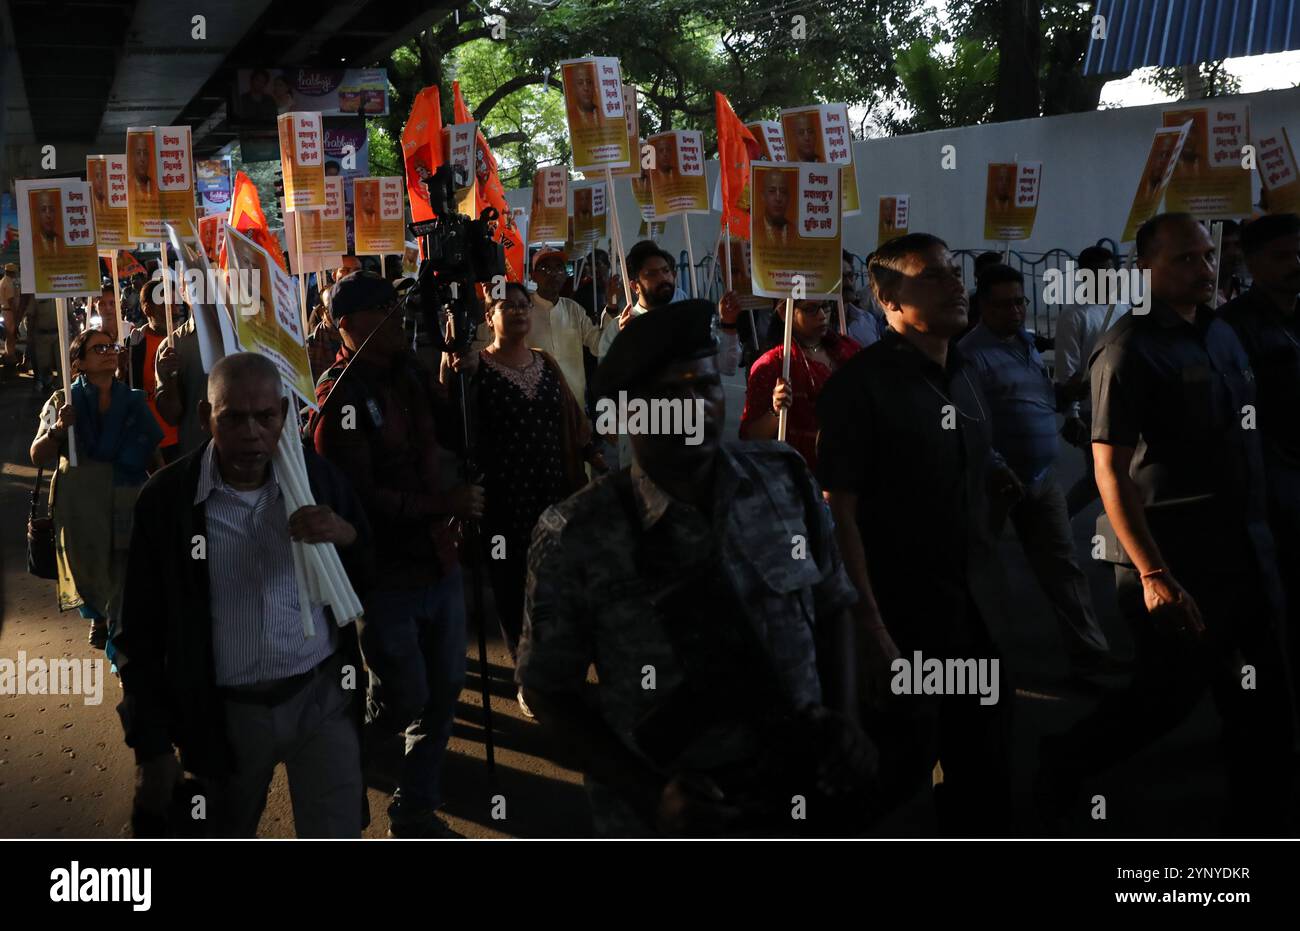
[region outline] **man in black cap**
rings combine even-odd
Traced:
[[[378,275],[359,271],[337,283],[331,306],[343,342],[336,361],[316,385],[321,409],[313,424],[316,449],[350,478],[375,533],[377,564],[376,587],[364,602],[365,617],[360,627],[361,646],[371,673],[367,723],[382,734],[404,729],[407,748],[399,784],[389,809],[391,834],[401,837],[449,836],[450,829],[434,814],[441,803],[439,774],[465,672],[466,628],[461,572],[457,552],[457,520],[482,517],[483,489],[463,484],[446,491],[438,469],[439,452],[434,423],[434,399],[429,373],[417,360],[405,340],[395,289]]]
[[[851,719],[854,687],[847,609],[855,595],[842,567],[819,489],[796,452],[778,442],[720,443],[725,403],[716,363],[715,308],[706,301],[686,301],[631,319],[597,370],[598,419],[616,407],[630,437],[635,461],[543,513],[534,532],[517,678],[535,715],[582,760],[597,830],[601,835],[787,833],[809,826],[823,831],[870,775],[872,750]],[[594,662],[599,676],[595,703],[586,703],[587,669]]]

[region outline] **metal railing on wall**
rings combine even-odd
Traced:
[[[1077,254],[1063,248],[1055,248],[1044,252],[1024,252],[1012,249],[1008,255],[1008,263],[1025,277],[1025,292],[1030,304],[1027,310],[1026,327],[1037,334],[1049,338],[1054,336],[1059,307],[1044,300],[1045,276],[1049,270],[1056,270],[1064,274],[1066,262],[1076,262]],[[693,277],[686,250],[681,250],[678,260],[678,282],[688,297],[696,296],[717,302],[725,289],[723,268],[711,254],[695,264]],[[989,249],[958,249],[952,251],[953,259],[958,263],[967,288],[973,291],[975,287],[974,267],[976,258]],[[856,290],[861,292],[868,289],[865,257],[853,253],[852,260]],[[1095,244],[1109,249],[1118,261],[1123,257],[1117,245],[1111,238],[1101,238]]]

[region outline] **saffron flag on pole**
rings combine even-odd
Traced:
[[[236,173],[228,224],[267,251],[283,271],[287,272],[279,240],[271,234],[261,206],[257,189],[244,172],[240,171]],[[225,243],[223,238],[220,244],[218,264],[222,269],[226,269]]]
[[[499,215],[495,229],[495,239],[504,246],[508,281],[523,281],[526,258],[523,236],[515,224],[512,211],[507,201],[495,158],[480,127],[476,133],[475,170],[477,181],[476,214],[480,214],[485,207],[490,206],[496,209]],[[454,120],[456,124],[466,124],[475,122],[475,118],[466,105],[461,94],[458,81],[453,81],[453,99]]]
[[[724,94],[715,90],[715,109],[722,196],[722,224],[735,237],[750,239],[750,196],[749,185],[751,160],[761,157],[760,143],[738,117]]]
[[[440,92],[437,86],[429,86],[420,91],[413,103],[401,136],[407,191],[413,221],[417,223],[433,219],[433,213],[427,190],[421,182],[425,178],[431,176],[442,163],[442,125]]]

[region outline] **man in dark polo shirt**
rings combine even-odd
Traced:
[[[391,834],[401,837],[445,837],[451,830],[434,814],[441,802],[439,774],[465,672],[465,613],[455,520],[482,517],[482,488],[466,484],[444,490],[439,474],[430,377],[406,344],[393,286],[372,273],[356,272],[337,284],[331,308],[344,342],[334,366],[322,375],[316,390],[322,408],[314,423],[315,448],[351,480],[374,530],[378,568],[375,589],[364,601],[365,617],[359,624],[361,647],[371,674],[368,723],[379,732],[405,731],[406,753],[398,787],[389,810]]]
[[[1276,214],[1259,218],[1243,227],[1241,241],[1253,285],[1246,293],[1219,309],[1220,316],[1234,328],[1249,358],[1258,388],[1257,423],[1263,446],[1270,524],[1277,546],[1277,561],[1287,593],[1288,629],[1292,675],[1300,668],[1300,215]]]
[[[1208,308],[1215,295],[1215,253],[1209,233],[1189,214],[1162,214],[1145,223],[1136,236],[1139,267],[1150,272],[1151,313],[1125,316],[1101,341],[1092,357],[1093,451],[1098,485],[1115,541],[1117,599],[1135,637],[1137,669],[1127,690],[1107,696],[1095,711],[1062,737],[1045,740],[1038,796],[1046,817],[1080,816],[1089,809],[1093,777],[1181,724],[1209,689],[1223,720],[1223,759],[1228,777],[1230,830],[1269,833],[1285,826],[1292,730],[1288,677],[1278,636],[1282,599],[1271,535],[1266,522],[1264,473],[1258,430],[1245,428],[1248,406],[1255,405],[1255,384],[1249,361],[1232,329]]]
[[[1010,493],[1019,485],[991,448],[990,408],[976,377],[950,342],[967,324],[967,296],[944,241],[918,232],[896,239],[878,249],[868,267],[873,289],[891,327],[882,339],[854,357],[829,380],[819,400],[818,476],[830,504],[845,565],[860,597],[853,610],[860,640],[867,641],[864,672],[874,709],[866,728],[881,750],[881,780],[897,801],[928,783],[936,759],[942,761],[944,782],[935,799],[943,832],[1006,833],[1010,819],[1009,720],[1011,693],[1001,677],[992,703],[974,694],[899,694],[893,672],[894,659],[973,659],[1002,674],[987,622],[1002,610],[1004,589],[988,531],[988,492]]]

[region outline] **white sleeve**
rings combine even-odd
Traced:
[[[612,315],[607,311],[603,311],[602,316],[596,354],[597,358],[602,358],[608,351],[619,331],[618,324],[618,317]]]
[[[1085,362],[1082,358],[1082,345],[1081,323],[1086,309],[1079,306],[1068,306],[1063,309],[1058,319],[1055,337],[1055,376],[1057,384],[1064,384],[1081,371]]]

